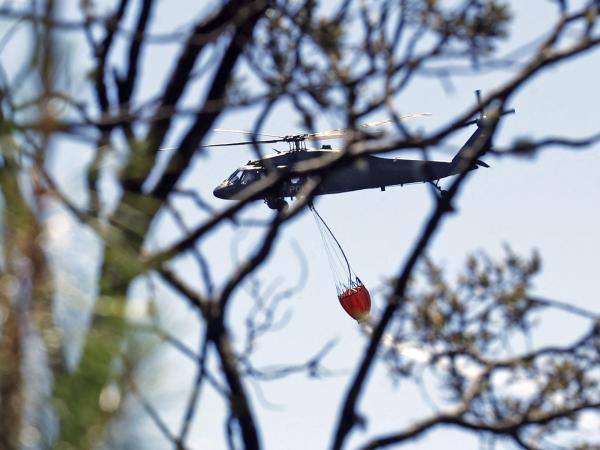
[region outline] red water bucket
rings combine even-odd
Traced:
[[[364,285],[361,284],[351,288],[338,295],[338,298],[342,307],[351,317],[360,322],[366,319],[370,312],[371,304],[370,294]]]

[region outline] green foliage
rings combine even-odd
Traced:
[[[467,260],[465,266],[454,287],[444,278],[443,271],[430,260],[425,260],[422,267],[422,277],[412,288],[402,307],[401,322],[404,332],[409,332],[418,340],[434,346],[440,344],[452,351],[473,351],[479,354],[484,354],[503,342],[506,334],[516,330],[526,331],[529,326],[528,317],[538,306],[528,298],[533,279],[540,269],[540,259],[536,252],[528,259],[521,259],[507,247],[504,261],[495,262],[484,254],[471,255]]]
[[[461,408],[461,422],[469,428],[521,436],[544,432],[544,437],[557,436],[563,431],[578,430],[580,418],[578,412],[595,407],[600,400],[600,373],[593,369],[600,355],[600,332],[595,315],[560,303],[538,298],[532,294],[534,280],[541,268],[539,255],[535,252],[528,258],[520,257],[507,246],[503,260],[495,261],[482,252],[469,256],[455,283],[448,282],[442,269],[429,259],[423,261],[419,276],[413,280],[409,293],[397,311],[393,343],[387,346],[385,357],[394,379],[414,379],[421,383],[425,373],[431,372],[438,381],[436,388],[428,386],[430,397],[441,403]],[[576,314],[590,320],[590,327],[572,344],[561,346],[532,344],[538,318],[550,310],[561,310],[563,314]]]
[[[466,6],[462,5],[453,9],[444,8],[443,2],[435,0],[429,0],[423,3],[423,8],[421,12],[421,22],[443,38],[453,41],[470,54],[474,56],[482,56],[489,55],[495,48],[498,41],[508,36],[508,29],[512,16],[507,1],[489,0],[478,2],[466,2]]]

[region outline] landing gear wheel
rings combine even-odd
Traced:
[[[280,211],[286,208],[287,208],[288,204],[283,198],[274,198],[270,199],[266,199],[265,201],[268,207],[271,209]]]
[[[430,181],[430,184],[438,191],[439,195],[441,198],[445,198],[447,196],[448,192],[440,187],[439,182],[439,180],[433,180],[435,181]]]

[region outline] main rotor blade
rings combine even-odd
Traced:
[[[261,133],[254,133],[250,131],[233,129],[216,128],[212,131],[219,132],[226,132],[244,134],[248,135],[265,136],[277,138],[283,138],[283,136],[264,133],[260,132]]]
[[[305,139],[310,141],[315,140],[342,139],[346,137],[352,130],[351,128],[339,128],[323,132],[319,132],[306,135]],[[356,129],[363,129],[385,125],[396,122],[392,118],[365,123],[357,125]],[[421,117],[433,115],[430,113],[416,113],[410,115],[402,116],[397,120],[401,121],[405,121]]]
[[[376,126],[384,125],[390,123],[394,123],[395,120],[392,118],[382,120],[370,122],[358,125],[357,128],[368,128]],[[416,118],[430,116],[433,114],[425,111],[421,113],[416,113],[399,117],[398,120],[403,121],[411,120]]]
[[[202,148],[219,147],[264,144],[268,144],[284,142],[317,141],[333,139],[344,139],[353,130],[349,128],[342,128],[321,132],[305,134],[292,134],[285,136],[280,136],[263,133],[254,133],[243,130],[225,129],[220,128],[213,131],[228,132],[255,135],[263,135],[278,138],[267,140],[254,140],[229,143],[211,144],[206,144],[199,146]],[[381,120],[360,124],[355,128],[364,129],[388,124],[395,122],[394,118]],[[425,116],[430,116],[432,113],[416,113],[410,115],[402,116],[397,120],[404,121]]]
[[[271,140],[264,140],[246,141],[229,143],[209,144],[200,145],[199,147],[204,148],[215,147],[238,146],[244,145],[265,144],[284,142],[284,139],[275,139]]]

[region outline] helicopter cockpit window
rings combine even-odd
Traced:
[[[226,180],[233,183],[239,181],[243,173],[238,170],[237,170],[232,174],[231,174],[229,178]]]
[[[258,171],[254,170],[245,170],[247,171],[243,171],[240,180],[242,184],[247,184],[254,181],[258,180],[259,176],[259,175]]]

